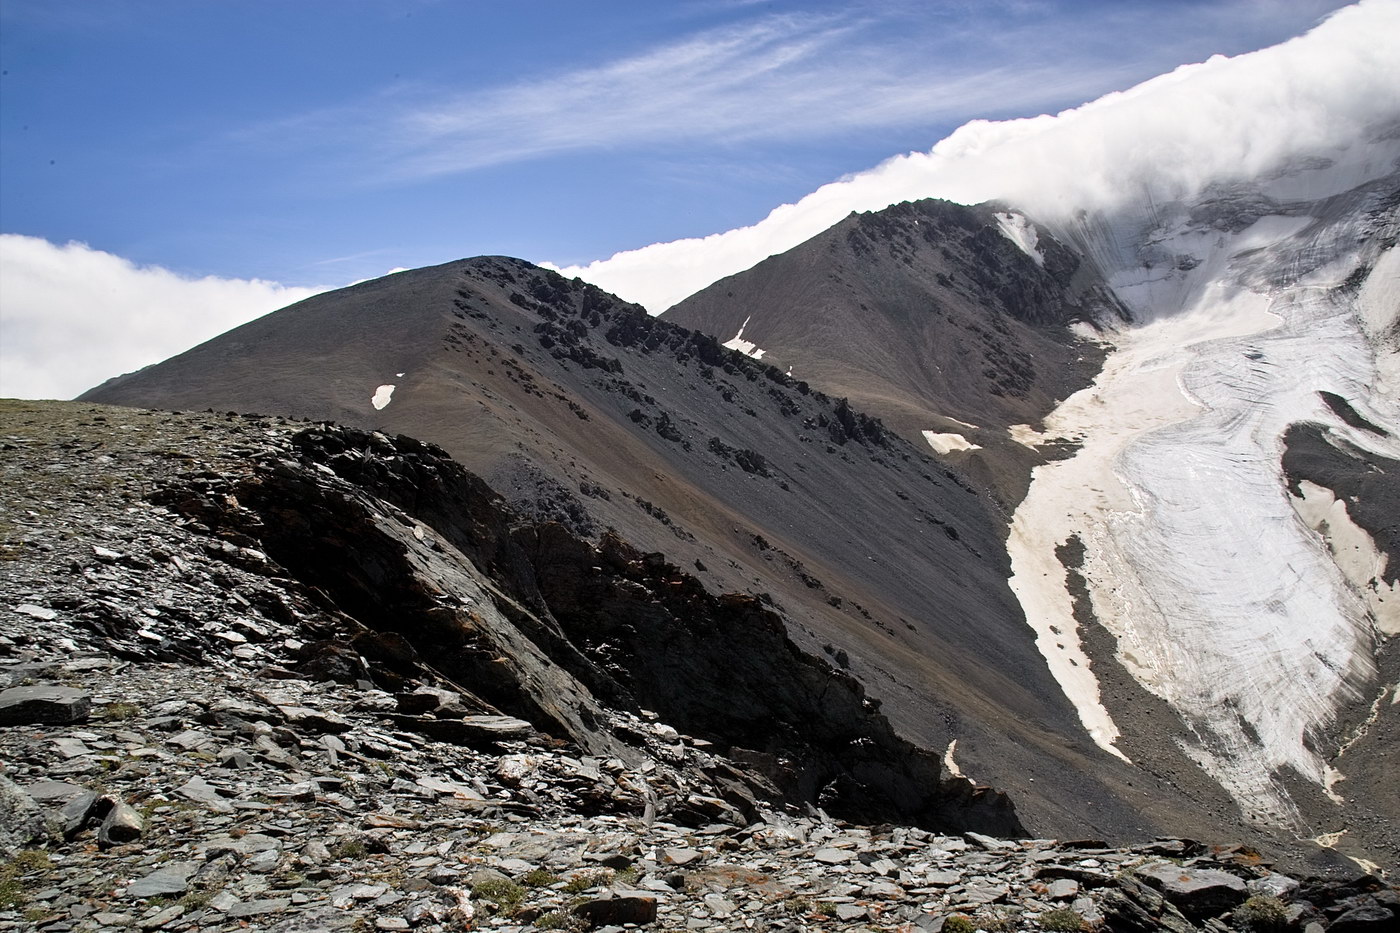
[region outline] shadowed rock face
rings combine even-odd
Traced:
[[[855,678],[900,736],[939,754],[957,739],[957,764],[973,780],[1008,792],[1028,832],[1130,839],[1155,832],[1217,833],[1235,814],[1201,806],[1164,776],[1145,777],[1095,747],[1045,668],[1006,580],[1005,514],[955,467],[845,400],[832,398],[762,362],[723,348],[716,339],[652,317],[597,289],[516,260],[488,257],[399,274],[298,303],[150,369],[109,382],[86,397],[134,406],[276,412],[414,436],[440,445],[532,521],[556,521],[575,539],[597,548],[611,528],[641,554],[660,553],[712,592],[734,592],[751,601],[715,610],[738,629],[768,611],[802,652],[831,659]],[[576,581],[542,575],[537,563],[517,600],[544,599],[558,635],[545,626],[529,639],[596,695],[675,704],[675,715],[742,732],[743,709],[687,705],[680,691],[660,691],[684,664],[634,670],[610,657],[670,648],[656,630],[626,625],[566,596]],[[982,248],[1027,260],[996,272],[1008,300],[1050,289],[1039,277],[1060,263],[1047,240],[1043,267],[995,229]],[[849,798],[874,779],[799,770],[772,779]],[[552,639],[583,645],[588,627],[609,633],[596,639],[596,655],[551,654]],[[579,567],[588,556],[547,539],[520,547],[557,549],[559,568]],[[537,699],[517,697],[514,714],[564,716]],[[370,598],[376,587],[367,579],[356,583],[370,615],[394,616]],[[338,456],[337,473],[353,458],[376,459],[373,444]],[[671,593],[679,572],[663,571],[657,593]],[[509,580],[513,558],[489,554]],[[1040,403],[1032,399],[1011,405],[1016,418]],[[954,225],[949,230],[978,243],[983,234]],[[743,669],[715,659],[715,677]],[[422,593],[408,592],[404,605],[425,605]],[[1005,327],[1040,327],[1006,316]],[[466,650],[448,640],[432,650]]]
[[[171,484],[155,499],[199,521],[220,538],[255,543],[305,585],[316,589],[363,629],[352,644],[370,663],[369,675],[394,690],[429,670],[461,688],[472,704],[512,714],[597,755],[637,758],[626,738],[609,729],[605,707],[652,711],[687,732],[771,766],[764,778],[787,801],[815,803],[844,818],[1021,835],[1026,833],[1006,796],[942,773],[937,756],[897,737],[855,678],[802,651],[787,638],[780,618],[751,596],[714,596],[659,554],[642,554],[611,532],[595,547],[557,524],[521,522],[487,486],[432,444],[324,425],[292,437],[296,458],[268,459],[223,497],[202,496],[196,488]]]

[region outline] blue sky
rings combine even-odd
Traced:
[[[658,241],[708,234],[753,220],[831,180],[908,150],[924,150],[970,117],[1003,118],[1063,109],[1190,61],[1258,48],[1302,31],[1337,2],[947,2],[943,3],[535,2],[527,4],[344,0],[333,2],[5,2],[0,8],[3,104],[0,108],[0,230],[64,242],[71,240],[185,274],[258,277],[293,285],[336,284],[397,268],[494,251],[567,264]]]
[[[1329,113],[1390,107],[1398,0],[1365,0],[1338,35],[1297,50],[1294,65],[1242,82],[1230,62],[1213,67],[1181,106],[1113,93],[1215,55],[1238,56],[1306,33],[1343,4],[1334,0],[891,0],[864,3],[713,0],[500,3],[433,0],[74,0],[1,0],[0,34],[0,395],[68,397],[114,375],[159,361],[242,322],[322,290],[402,269],[494,252],[557,265],[659,311],[691,290],[796,243],[853,209],[874,209],[912,196],[1003,197],[985,178],[997,160],[964,158],[953,172],[934,144],[968,153],[995,136],[1006,157],[1027,119],[1122,97],[1107,133],[1090,117],[1058,166],[1062,182],[1111,178],[1114,163],[1143,155],[1139,129],[1158,134],[1155,158],[1174,174],[1197,153],[1232,159],[1214,140],[1233,133],[1239,154],[1280,151],[1302,126],[1346,135]],[[1196,121],[1188,150],[1182,130],[1199,103],[1229,98],[1234,108],[1204,107],[1218,125]],[[1096,173],[1082,172],[1085,141],[1099,153]],[[1330,80],[1346,64],[1356,88]],[[1032,184],[1024,157],[1012,173]],[[963,170],[981,164],[981,183]]]

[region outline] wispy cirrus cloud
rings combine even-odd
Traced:
[[[483,88],[400,87],[369,100],[265,125],[243,134],[244,142],[328,144],[366,175],[383,180],[421,179],[566,153],[653,146],[678,148],[823,138],[873,129],[945,123],[971,113],[994,116],[1097,94],[1128,72],[1122,61],[1070,62],[1041,42],[1018,42],[1011,36],[1029,25],[1002,26],[995,37],[996,55],[969,54],[968,31],[980,29],[963,15],[904,19],[861,12],[764,16],[698,32],[613,60]],[[919,28],[901,29],[906,20]]]

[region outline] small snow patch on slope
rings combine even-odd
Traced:
[[[955,450],[965,451],[980,449],[980,445],[973,444],[960,434],[954,433],[938,433],[927,430],[921,432],[927,442],[938,454],[943,455]]]
[[[391,402],[393,393],[397,385],[389,384],[377,386],[371,399],[371,403],[376,410],[382,410]]]
[[[966,776],[961,770],[955,760],[955,752],[957,744],[957,739],[953,739],[948,745],[943,758],[944,766],[948,773],[953,777],[962,778],[966,778]]]
[[[761,359],[766,351],[758,347],[752,342],[743,339],[743,332],[748,325],[751,317],[747,317],[735,337],[723,344],[724,348],[736,350],[755,359]]]
[[[1044,266],[1044,257],[1038,249],[1038,235],[1033,225],[1022,215],[1010,212],[1000,212],[995,214],[1000,232],[1039,265]]]

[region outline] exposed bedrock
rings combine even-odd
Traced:
[[[200,520],[226,539],[254,542],[363,629],[356,643],[374,677],[396,688],[429,672],[457,686],[484,711],[504,711],[594,753],[635,757],[627,738],[608,732],[603,707],[653,710],[679,729],[717,744],[755,775],[750,790],[773,790],[789,801],[814,803],[848,819],[1024,835],[1014,807],[1006,795],[943,774],[937,756],[900,738],[854,678],[803,652],[787,638],[780,618],[752,596],[713,594],[658,554],[643,554],[609,533],[596,548],[558,524],[519,523],[490,489],[431,444],[323,425],[294,438],[299,460],[271,459],[222,499],[170,487],[159,500]]]

